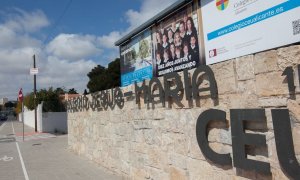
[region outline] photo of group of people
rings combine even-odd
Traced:
[[[161,23],[161,25],[156,27],[154,34],[153,32],[154,52],[154,74],[157,76],[161,76],[167,73],[173,72],[180,71],[184,69],[189,69],[194,68],[198,65],[199,61],[199,53],[198,32],[196,27],[194,21],[197,21],[197,15],[192,13],[189,16],[186,10],[177,13],[165,21]]]

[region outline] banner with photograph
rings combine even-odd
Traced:
[[[300,0],[273,0],[269,1],[263,0],[201,0],[204,37],[206,60],[207,64],[211,64],[237,57],[262,51],[290,44],[300,41]]]
[[[120,55],[121,69],[121,87],[126,86],[131,84],[135,82],[140,82],[144,80],[145,79],[151,79],[153,75],[152,62],[152,54],[151,35],[150,30],[148,30],[136,37],[132,40],[124,45],[120,46],[120,50],[121,56]]]
[[[168,73],[181,71],[184,69],[191,69],[196,67],[201,64],[205,64],[204,55],[200,55],[200,46],[199,39],[198,20],[197,11],[193,10],[193,6],[191,4],[185,7],[171,15],[157,25],[152,28],[152,34],[154,54],[153,60],[154,58],[153,68],[155,76],[161,76]]]

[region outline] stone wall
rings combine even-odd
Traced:
[[[126,178],[133,179],[188,179],[192,180],[199,179],[281,179],[290,179],[281,169],[277,155],[271,113],[271,109],[278,108],[288,108],[290,113],[294,147],[298,162],[300,162],[300,93],[298,72],[296,67],[300,62],[300,44],[245,56],[209,66],[214,72],[218,88],[218,100],[214,101],[208,96],[202,96],[200,100],[200,106],[191,105],[183,101],[184,107],[180,107],[165,108],[157,104],[154,109],[148,109],[143,105],[139,107],[134,98],[126,98],[123,109],[117,107],[103,111],[92,111],[68,112],[69,146],[71,150]],[[266,112],[267,122],[263,124],[248,123],[245,125],[250,132],[256,132],[266,135],[267,147],[263,148],[247,147],[247,158],[270,163],[272,175],[268,175],[253,171],[249,171],[229,166],[221,166],[209,161],[200,150],[196,137],[196,124],[198,116],[204,111],[211,108],[226,111],[227,125],[213,123],[209,124],[208,140],[211,148],[217,153],[232,153],[232,147],[229,109],[264,108]],[[290,94],[285,76],[281,75],[288,65],[294,68],[296,91],[295,95]],[[123,91],[134,90],[134,86],[130,86]]]

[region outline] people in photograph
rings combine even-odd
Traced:
[[[197,41],[196,35],[192,35],[190,39],[190,52],[192,56],[193,61],[194,60],[196,60],[197,63],[199,59],[199,49]]]
[[[168,42],[168,38],[166,33],[165,32],[162,36],[162,46],[164,49],[168,48],[169,44]]]
[[[172,23],[172,27],[171,28],[174,35],[177,30],[176,24],[176,20],[175,19]]]
[[[193,21],[191,17],[188,17],[187,21],[187,25],[186,34],[188,41],[190,41],[191,36],[196,36],[197,34],[197,32]]]
[[[162,45],[162,36],[160,32],[158,30],[156,33],[156,47],[157,51],[161,53],[163,48]]]
[[[179,34],[182,40],[185,41],[186,41],[186,32],[185,25],[184,21],[180,21],[179,26]]]
[[[171,43],[170,46],[170,58],[171,60],[175,60],[176,58],[175,50],[175,46],[174,43]]]
[[[176,32],[174,35],[174,43],[176,47],[178,47],[182,45],[182,40],[180,35],[179,32]]]
[[[185,29],[187,29],[187,23],[188,17],[187,13],[184,13],[183,17],[183,21],[185,26]]]
[[[171,28],[168,30],[168,40],[169,44],[173,43],[174,41],[174,34]]]
[[[170,61],[169,49],[167,48],[163,50],[163,58],[164,58],[163,62],[166,63],[169,61]]]
[[[165,30],[166,29],[162,28],[160,30],[161,35],[165,34]],[[163,26],[162,25],[162,27],[163,27]]]
[[[190,53],[189,43],[188,42],[184,42],[183,45],[183,58],[186,58],[189,62],[192,58],[192,57]]]
[[[159,65],[162,63],[161,55],[160,52],[156,52],[156,64]]]
[[[184,42],[183,47],[183,58],[187,59],[189,62],[191,59],[191,54],[189,52],[189,43],[188,42]]]
[[[174,59],[178,59],[182,57],[181,53],[182,55],[181,50],[181,46],[177,46],[176,48],[175,46],[175,50],[176,58]]]
[[[193,51],[198,51],[198,46],[197,39],[195,35],[192,35],[190,39],[190,49]]]

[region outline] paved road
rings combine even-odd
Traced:
[[[67,135],[56,136],[51,134],[36,134],[33,129],[26,126],[25,129],[25,140],[23,143],[22,132],[22,123],[14,121],[11,116],[7,122],[0,122],[0,180],[62,180],[94,180],[98,179],[109,180],[118,180],[122,178],[110,173],[84,158],[75,155],[67,150]]]

